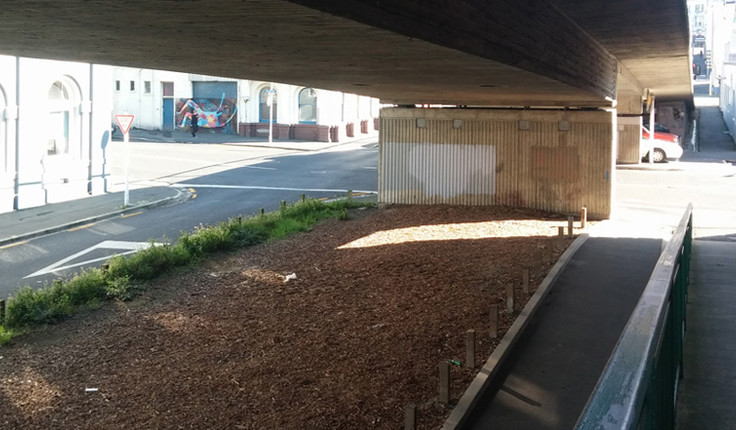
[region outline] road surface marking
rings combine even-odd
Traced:
[[[143,213],[143,211],[138,211],[140,212],[137,212],[129,214],[121,215],[121,218],[126,218],[135,216],[139,215]]]
[[[191,194],[192,192],[192,197],[190,198],[195,199],[196,199],[197,195],[196,190],[193,188],[188,188],[188,190],[189,190]]]
[[[29,242],[27,241],[23,241],[15,243],[14,243],[3,246],[0,246],[0,250],[6,249],[21,245],[26,244]]]
[[[252,166],[243,166],[241,167],[253,169],[268,170],[278,170],[275,168],[266,167]]]
[[[80,230],[88,228],[96,224],[97,223],[92,223],[90,224],[84,225],[68,229],[67,231],[71,232]]]
[[[347,192],[349,189],[315,189],[299,188],[279,187],[257,186],[231,185],[218,185],[196,184],[197,185],[189,184],[173,184],[174,187],[186,187],[195,186],[199,188],[208,188],[231,189],[243,189],[264,190],[287,191],[317,192]],[[353,190],[354,193],[376,194],[378,191],[364,190]]]
[[[22,279],[25,279],[42,275],[101,261],[106,260],[115,256],[131,254],[147,248],[151,247],[151,242],[137,242],[113,241],[107,240],[63,259],[57,262],[31,274]],[[125,252],[116,253],[112,255],[88,260],[81,262],[68,265],[63,265],[73,260],[98,249],[106,249],[125,250]],[[164,243],[153,243],[154,246],[160,246]]]

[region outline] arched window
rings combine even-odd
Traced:
[[[81,146],[79,125],[80,119],[78,115],[77,109],[79,102],[77,94],[72,86],[60,80],[55,82],[50,88],[48,92],[48,122],[47,126],[48,134],[46,153],[49,156],[66,154],[71,155],[76,157],[80,157]]]
[[[315,90],[311,88],[304,88],[299,93],[299,123],[316,124],[317,118],[317,95]]]
[[[275,124],[277,121],[277,93],[276,89],[270,89],[269,87],[265,87],[259,91],[259,122],[269,122],[269,120]]]

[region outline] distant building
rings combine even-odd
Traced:
[[[347,138],[376,132],[379,107],[378,99],[333,91],[276,83],[248,80],[240,80],[176,72],[120,67],[114,67],[113,72],[113,86],[114,112],[135,114],[133,127],[150,130],[171,130],[190,127],[190,112],[197,107],[204,113],[204,118],[200,118],[200,126],[216,132],[238,134],[244,136],[267,137],[269,132],[269,122],[273,122],[272,131],[274,139],[341,141]]]
[[[105,191],[105,149],[110,137],[110,117],[112,109],[112,99],[109,87],[112,75],[110,67],[82,63],[0,56],[0,212],[37,206]]]

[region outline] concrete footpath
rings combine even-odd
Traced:
[[[694,240],[691,270],[691,280],[688,292],[687,319],[683,357],[683,376],[679,388],[676,430],[724,429],[736,429],[736,253],[736,241]]]
[[[144,188],[134,189],[129,190],[129,205],[124,208],[124,192],[107,193],[88,197],[0,214],[0,248],[47,234],[117,216],[170,203],[188,198],[188,191],[172,187],[156,186]]]

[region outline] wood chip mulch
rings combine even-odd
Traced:
[[[405,405],[416,403],[419,429],[438,429],[451,410],[438,402],[438,364],[450,360],[465,361],[465,333],[470,329],[476,330],[476,369],[451,366],[451,398],[456,401],[500,340],[489,338],[490,309],[493,304],[505,309],[505,286],[513,284],[517,303],[514,314],[501,313],[499,334],[503,335],[527,300],[522,291],[523,269],[531,267],[531,293],[572,239],[565,239],[554,246],[558,226],[566,225],[566,218],[543,212],[499,207],[389,206],[352,211],[349,221],[329,220],[307,233],[214,258],[199,267],[161,278],[136,300],[109,304],[0,348],[0,429],[403,429]]]

